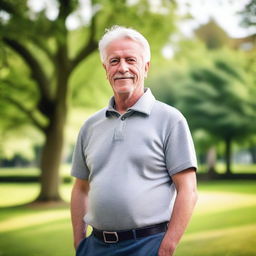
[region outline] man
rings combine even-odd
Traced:
[[[73,158],[72,174],[76,179],[72,192],[71,201],[71,212],[75,247],[79,256],[169,256],[173,254],[187,226],[197,199],[196,188],[196,160],[193,143],[185,118],[178,110],[156,100],[149,89],[144,89],[144,79],[147,75],[150,64],[150,49],[147,40],[138,32],[132,29],[115,26],[106,32],[99,43],[100,56],[109,82],[113,90],[114,95],[111,99],[108,107],[101,110],[88,119],[80,130]],[[87,223],[93,227],[92,235],[85,239],[85,232]]]

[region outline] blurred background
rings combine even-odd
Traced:
[[[97,43],[107,27],[117,24],[135,28],[147,38],[151,46],[152,55],[150,72],[145,84],[151,88],[156,98],[179,109],[187,118],[194,139],[199,165],[198,175],[199,201],[189,227],[178,248],[175,255],[248,256],[256,255],[255,239],[256,235],[256,47],[256,0],[249,0],[75,0],[0,0],[0,256],[26,255],[61,256],[74,255],[69,209],[70,191],[74,180],[69,176],[73,149],[80,127],[89,116],[106,105],[112,94],[99,58]]]

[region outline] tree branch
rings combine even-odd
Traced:
[[[6,1],[2,0],[0,2],[0,9],[5,11],[6,12],[10,14],[17,14],[17,9],[19,8],[16,8],[11,4]]]
[[[8,101],[13,105],[16,107],[26,115],[32,122],[37,128],[44,132],[45,132],[45,128],[36,118],[33,114],[31,110],[28,109],[18,101],[10,97],[5,95],[3,98],[4,99]]]
[[[20,9],[6,1],[2,0],[0,2],[0,10],[3,10],[8,13],[17,16],[22,16],[22,12],[20,12]],[[44,51],[44,53],[48,56],[51,61],[54,61],[54,59],[53,55],[42,41],[38,36],[29,36],[29,39],[37,45],[40,49]],[[23,22],[25,21],[30,24],[31,22],[32,21],[28,20],[24,17],[22,17]]]
[[[64,18],[65,20],[67,16],[73,11],[74,5],[75,4],[74,1],[68,0],[58,0],[60,6],[59,11],[59,18]]]
[[[27,64],[32,72],[32,76],[35,80],[41,93],[42,97],[49,99],[50,99],[49,81],[48,81],[47,77],[42,68],[37,60],[28,49],[19,42],[15,40],[4,37],[3,40],[6,44],[19,54]]]
[[[97,44],[95,37],[96,27],[96,18],[97,14],[95,14],[92,18],[91,23],[89,37],[87,42],[77,55],[74,58],[71,62],[71,71],[76,68],[76,67],[81,61],[87,57],[96,50],[98,45]]]
[[[56,61],[54,57],[54,56],[45,43],[42,42],[42,39],[33,37],[30,37],[31,41],[35,43],[34,44],[44,52],[53,63]]]

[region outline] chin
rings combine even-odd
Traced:
[[[115,93],[118,94],[130,94],[134,91],[130,89],[131,90],[126,89],[128,90],[115,90]]]
[[[113,88],[115,92],[116,93],[120,94],[125,93],[123,94],[127,93],[130,93],[134,91],[134,88],[129,85],[125,86],[116,86]]]

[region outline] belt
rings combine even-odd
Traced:
[[[162,223],[142,228],[132,229],[133,230],[118,231],[104,231],[93,228],[92,234],[97,238],[106,243],[116,243],[122,241],[128,240],[145,237],[151,235],[158,234],[156,233],[166,232],[166,231],[168,227],[168,222],[164,222]]]

